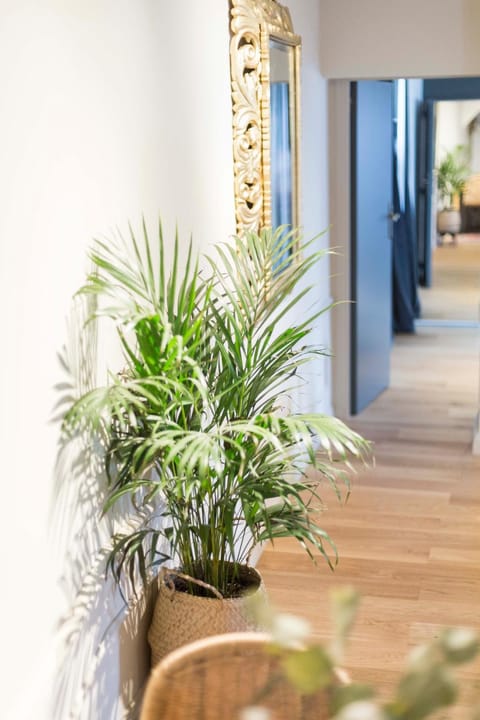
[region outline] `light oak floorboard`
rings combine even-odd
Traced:
[[[479,338],[477,330],[421,328],[416,335],[397,336],[393,350],[391,386],[365,411],[348,423],[375,443],[376,467],[361,471],[354,479],[349,503],[340,507],[331,492],[325,491],[326,508],[321,523],[337,544],[340,560],[334,573],[321,560],[316,568],[295,541],[287,538],[264,550],[259,567],[275,607],[302,616],[311,622],[315,637],[329,639],[331,630],[328,608],[328,590],[333,586],[348,584],[356,587],[362,595],[361,611],[351,639],[346,665],[355,679],[377,684],[383,696],[391,690],[410,648],[436,635],[443,625],[468,625],[480,629],[480,457],[471,456],[473,424],[477,408],[479,365]],[[465,717],[464,710],[480,699],[480,660],[462,670],[463,694],[459,706],[446,717]]]
[[[431,288],[420,288],[420,295],[422,310],[422,318],[426,319],[445,320],[479,321],[480,277],[480,234],[458,234],[457,244],[447,243],[434,249],[432,257],[432,271],[433,279]]]

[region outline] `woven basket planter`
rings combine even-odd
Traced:
[[[158,595],[153,614],[153,618],[148,633],[148,639],[151,649],[151,663],[152,667],[170,652],[192,641],[223,633],[255,630],[259,629],[249,616],[245,596],[222,600],[215,598],[194,596],[187,592],[174,589],[172,578],[167,575],[160,578]],[[265,597],[265,590],[260,574],[253,568],[242,565],[240,577],[247,588],[247,595],[260,593]]]

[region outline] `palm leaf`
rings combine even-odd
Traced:
[[[71,406],[64,419],[63,430],[70,437],[79,432],[101,435],[109,487],[104,512],[129,506],[128,512],[141,515],[140,527],[114,537],[107,568],[118,582],[123,576],[145,582],[154,564],[166,557],[157,549],[162,538],[189,573],[201,569],[204,581],[223,585],[217,589],[225,593],[228,576],[225,560],[245,561],[253,543],[289,536],[296,539],[312,559],[320,554],[332,568],[338,559],[334,542],[316,521],[315,512],[323,508],[322,489],[325,483],[344,501],[350,492],[351,458],[364,463],[369,457],[370,445],[338,419],[313,413],[280,417],[275,413],[302,366],[327,351],[309,342],[314,323],[327,308],[313,307],[295,323],[293,314],[304,308],[311,289],[307,276],[328,251],[316,249],[317,237],[306,243],[296,230],[278,229],[246,234],[229,244],[217,244],[215,257],[207,257],[208,275],[202,276],[191,239],[184,257],[176,231],[171,264],[168,268],[161,222],[153,244],[143,220],[139,240],[131,225],[126,239],[119,234],[111,242],[95,241],[90,256],[94,268],[80,292],[95,296],[97,308],[92,317],[106,315],[114,321],[124,355],[125,371],[109,378],[109,384],[82,395]]]

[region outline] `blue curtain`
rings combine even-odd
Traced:
[[[271,187],[272,209],[272,228],[277,228],[282,225],[292,226],[292,168],[289,99],[289,87],[287,82],[273,82],[270,86],[271,136]],[[283,255],[278,258],[276,265],[282,264],[287,260],[287,256]]]
[[[417,144],[417,120],[423,89],[415,84],[422,81],[400,80],[396,84],[396,126],[394,152],[394,212],[399,214],[400,218],[393,226],[393,328],[395,332],[413,333],[415,329],[415,318],[419,317],[420,309],[418,293],[417,263],[416,192],[416,179],[415,175]]]

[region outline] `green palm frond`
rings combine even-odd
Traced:
[[[135,324],[146,316],[160,315],[171,327],[171,333],[180,335],[188,328],[190,319],[196,308],[205,303],[209,285],[202,280],[198,267],[198,258],[194,257],[193,244],[190,239],[180,280],[179,245],[178,235],[175,235],[172,265],[168,275],[165,265],[165,245],[161,223],[159,222],[156,254],[153,250],[144,220],[142,226],[142,240],[137,242],[133,229],[129,225],[129,239],[124,238],[120,232],[107,242],[96,239],[89,256],[94,268],[87,278],[87,282],[78,290],[79,294],[90,294],[102,299],[102,304],[96,311],[95,316],[105,315],[112,318],[115,323]]]
[[[439,192],[446,202],[448,207],[451,207],[455,196],[460,195],[465,189],[468,177],[471,173],[470,165],[470,161],[466,147],[462,145],[458,145],[446,152],[442,160],[436,169],[437,173],[437,184]]]
[[[191,241],[185,257],[181,257],[178,236],[174,239],[172,260],[168,267],[161,224],[154,242],[150,239],[144,222],[138,240],[131,226],[126,239],[119,234],[113,242],[96,241],[90,254],[94,269],[79,292],[93,295],[97,301],[94,316],[107,315],[114,323],[123,350],[125,368],[110,378],[107,386],[85,393],[73,403],[63,421],[65,435],[86,432],[101,436],[110,490],[103,509],[106,513],[127,503],[130,513],[141,513],[142,523],[135,530],[114,535],[107,567],[118,582],[124,576],[146,582],[149,569],[165,557],[159,540],[168,544],[171,556],[177,555],[187,575],[202,572],[202,579],[225,593],[231,578],[225,561],[245,562],[254,543],[294,536],[310,556],[321,555],[332,568],[338,559],[333,541],[317,522],[317,512],[322,511],[322,481],[328,483],[340,501],[348,496],[354,461],[366,462],[371,446],[337,418],[313,413],[280,416],[277,412],[286,391],[297,382],[299,368],[327,352],[309,341],[316,319],[329,308],[313,308],[297,322],[291,319],[297,309],[304,308],[309,291],[308,274],[328,251],[315,249],[316,238],[305,243],[298,232],[281,228],[235,238],[232,244],[216,245],[216,257],[206,257],[209,273],[203,277]]]
[[[217,246],[218,259],[208,258],[212,269],[212,301],[210,305],[215,347],[219,348],[219,364],[215,374],[215,389],[228,388],[235,372],[235,389],[217,406],[222,418],[248,416],[256,412],[264,412],[278,406],[279,399],[285,391],[285,382],[296,374],[300,366],[325,351],[305,343],[318,316],[325,312],[325,308],[315,310],[299,324],[291,325],[284,331],[279,331],[279,323],[292,312],[312,289],[302,283],[310,270],[328,251],[312,251],[313,241],[303,243],[297,231],[286,233],[283,227],[276,231],[264,230],[259,234],[249,233],[232,244]],[[288,257],[288,268],[278,265],[280,252]]]

